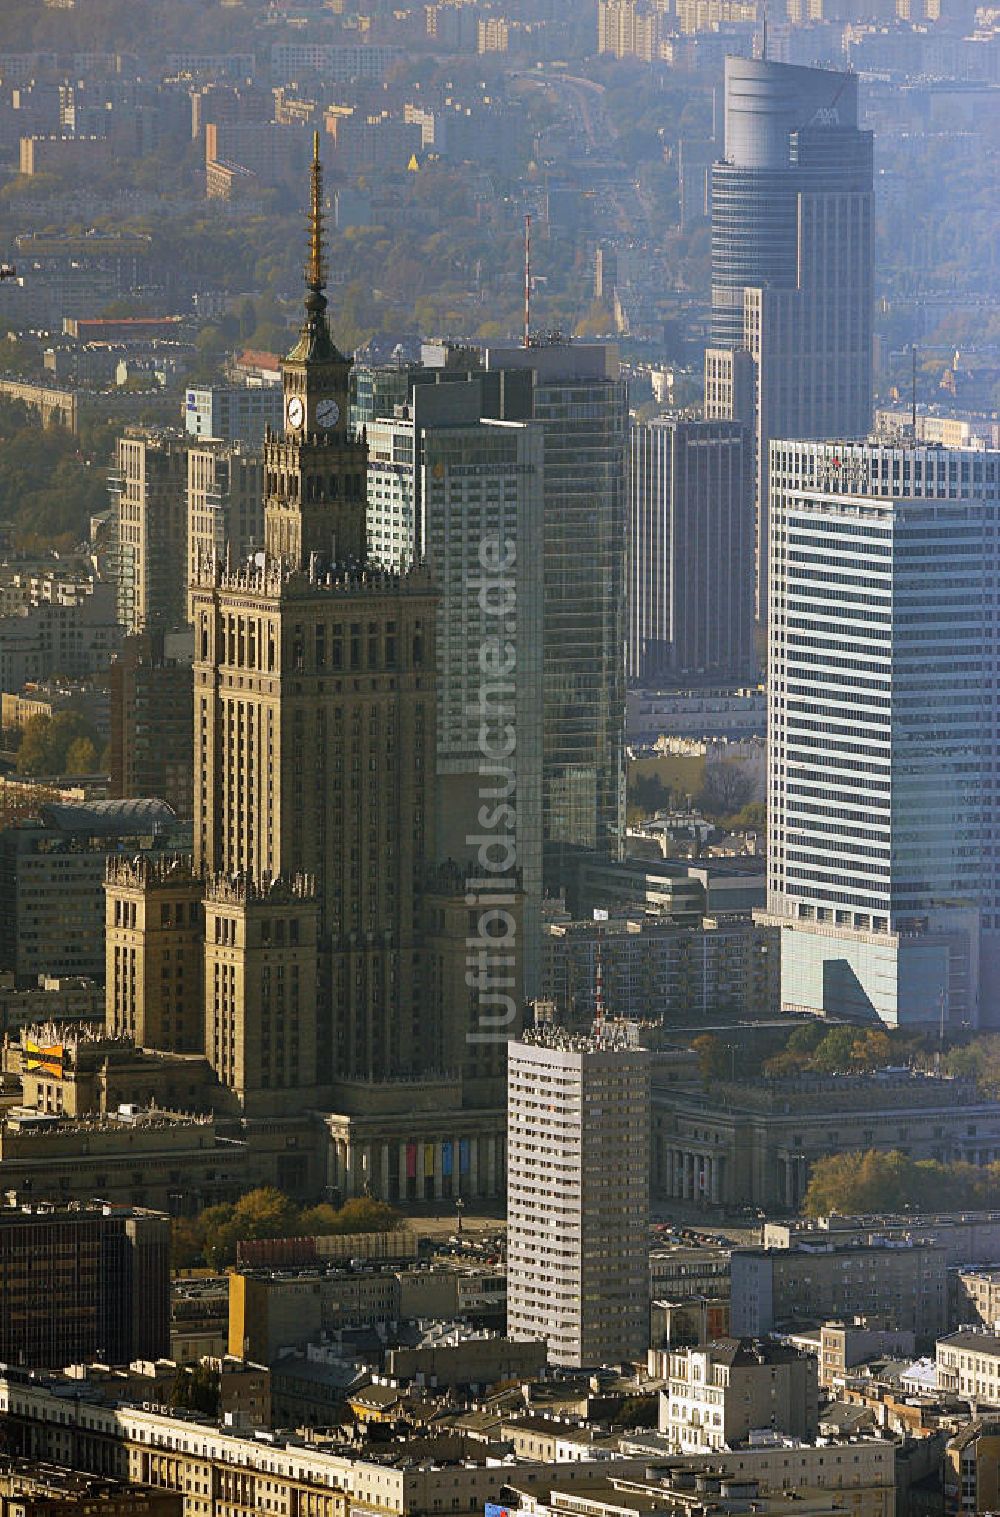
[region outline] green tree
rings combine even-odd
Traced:
[[[853,1068],[856,1031],[848,1026],[834,1027],[825,1035],[814,1051],[812,1057],[812,1067],[822,1073],[833,1073],[842,1072]]]
[[[892,1055],[892,1045],[886,1032],[880,1029],[866,1029],[860,1036],[855,1038],[852,1055],[854,1067],[866,1070],[872,1070],[883,1068],[890,1062]]]
[[[993,1201],[982,1194],[984,1178],[983,1172],[974,1166],[961,1162],[945,1164],[935,1160],[923,1160],[915,1162],[912,1178],[912,1192],[908,1204],[920,1210],[945,1210],[957,1205],[991,1205]]]
[[[175,1270],[189,1270],[204,1262],[204,1230],[199,1219],[176,1217],[171,1221],[171,1267]]]
[[[65,764],[65,772],[69,774],[93,774],[97,770],[98,756],[95,744],[89,737],[82,736],[73,740],[66,749]]]
[[[898,1151],[869,1150],[827,1156],[814,1162],[803,1206],[806,1214],[896,1212],[910,1208],[919,1210],[983,1204],[996,1180],[995,1174],[965,1163],[944,1164],[933,1160],[915,1161]]]
[[[826,1030],[821,1022],[817,1021],[798,1025],[792,1031],[786,1043],[786,1050],[791,1053],[802,1054],[812,1054],[826,1035]]]
[[[389,1203],[367,1197],[360,1197],[347,1200],[340,1209],[334,1231],[343,1234],[391,1231],[402,1226],[402,1218]]]
[[[692,1040],[690,1047],[698,1055],[701,1078],[707,1083],[712,1080],[725,1079],[731,1074],[732,1056],[730,1048],[713,1034],[702,1034]]]
[[[235,1260],[236,1235],[233,1223],[234,1207],[232,1203],[220,1203],[203,1211],[198,1218],[202,1239],[202,1253],[207,1265],[214,1270],[220,1270]]]
[[[658,1410],[657,1397],[652,1395],[647,1396],[635,1395],[624,1398],[617,1412],[612,1417],[612,1427],[623,1429],[655,1428],[657,1424]]]
[[[811,1165],[809,1182],[803,1202],[803,1211],[810,1216],[828,1215],[833,1212],[851,1210],[858,1175],[863,1155],[859,1152],[833,1154],[822,1157]]]
[[[885,1154],[872,1150],[824,1156],[813,1164],[803,1206],[805,1213],[813,1216],[839,1212],[853,1213],[874,1210],[893,1210],[905,1204],[906,1197],[903,1191],[903,1171],[909,1162],[899,1153]]]
[[[85,427],[79,439],[56,423],[42,428],[37,416],[21,406],[0,401],[0,519],[14,522],[18,547],[74,547],[86,534],[89,517],[108,505],[104,466],[108,456],[108,428]],[[101,442],[100,452],[92,446],[91,439]],[[0,367],[8,366],[0,356]]]
[[[27,776],[51,774],[93,772],[97,761],[96,732],[81,712],[63,711],[52,717],[41,715],[30,718],[25,724],[23,738],[17,756],[17,773]],[[70,753],[75,750],[73,759],[86,759],[90,770],[70,764]]]
[[[328,1203],[321,1203],[313,1207],[304,1209],[299,1218],[299,1230],[303,1236],[320,1236],[333,1234],[338,1228],[340,1210]]]
[[[239,334],[242,340],[246,341],[252,337],[257,327],[258,319],[254,302],[247,297],[241,305],[239,315]]]
[[[204,1241],[203,1254],[212,1269],[221,1269],[235,1262],[238,1242],[266,1238],[294,1236],[300,1232],[298,1208],[288,1196],[273,1187],[261,1187],[245,1194],[235,1203],[225,1203],[207,1210],[201,1214]]]
[[[947,1073],[955,1076],[973,1079],[978,1083],[983,1079],[986,1068],[986,1060],[980,1039],[965,1046],[950,1050],[946,1056],[944,1066]]]
[[[614,329],[614,319],[607,307],[602,301],[594,300],[576,323],[574,335],[578,337],[592,337],[605,335]]]
[[[639,774],[633,778],[628,787],[627,799],[630,807],[647,816],[670,805],[671,793],[657,774]]]
[[[203,1261],[212,1269],[221,1270],[235,1262],[239,1242],[265,1238],[391,1231],[402,1225],[402,1218],[388,1203],[365,1197],[350,1200],[338,1209],[325,1202],[302,1210],[285,1193],[270,1187],[262,1187],[247,1193],[234,1203],[224,1203],[205,1209],[197,1218],[177,1218],[172,1225],[172,1260],[174,1268],[190,1268]]]
[[[233,1222],[239,1230],[239,1235],[246,1239],[292,1236],[298,1229],[299,1209],[287,1195],[273,1187],[261,1187],[247,1193],[236,1202],[233,1211]]]
[[[170,1393],[169,1407],[199,1412],[213,1418],[218,1417],[220,1406],[220,1373],[205,1364],[200,1363],[182,1367],[175,1379]]]
[[[729,819],[729,827],[734,828],[763,830],[766,826],[766,804],[762,801],[750,801]]]
[[[17,772],[22,775],[33,776],[52,773],[53,769],[51,761],[53,749],[51,734],[52,719],[47,716],[40,715],[29,718],[24,724],[22,740],[17,755]]]
[[[1000,1091],[1000,1034],[981,1034],[970,1040],[966,1045],[953,1048],[945,1055],[944,1066],[947,1072],[956,1076],[974,1080],[979,1090],[985,1094],[995,1094]]]
[[[754,788],[753,778],[744,765],[726,761],[706,766],[703,783],[696,797],[696,803],[700,811],[709,818],[730,817],[752,801]]]
[[[787,1078],[803,1073],[809,1069],[811,1063],[810,1054],[803,1052],[798,1052],[788,1047],[767,1059],[763,1065],[763,1073],[770,1078]]]

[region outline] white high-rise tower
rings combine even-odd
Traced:
[[[769,646],[768,913],[782,928],[782,1004],[785,1009],[879,1017],[888,1023],[1000,1023],[1000,819],[997,815],[998,700],[1000,454],[929,446],[778,441],[771,444],[771,580]]]
[[[630,1045],[614,1026],[590,1039],[557,1030],[508,1044],[508,1329],[512,1336],[546,1338],[550,1362],[571,1367],[594,1367],[643,1357],[648,1346],[648,1239],[650,1100],[649,1053]]]

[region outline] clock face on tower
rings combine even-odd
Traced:
[[[286,417],[287,425],[293,429],[301,428],[304,418],[304,407],[302,399],[298,396],[293,395],[287,402],[286,411]]]
[[[316,417],[318,424],[326,430],[336,425],[340,415],[340,408],[336,401],[331,398],[324,398],[316,406]]]

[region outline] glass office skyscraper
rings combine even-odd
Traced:
[[[602,345],[558,343],[488,350],[488,370],[527,369],[534,371],[532,417],[541,424],[544,439],[543,606],[543,801],[545,864],[549,884],[559,885],[567,850],[620,851],[624,820],[624,689],[627,396],[615,351]]]
[[[627,675],[638,683],[676,685],[744,682],[754,676],[752,569],[754,552],[752,458],[749,432],[741,423],[661,417],[631,426],[629,456],[629,518],[627,568]]]
[[[785,931],[782,935],[782,1006],[788,1010],[879,1016],[887,1022],[998,1024],[1000,1016],[1000,820],[997,815],[998,699],[998,522],[1000,454],[935,447],[777,441],[771,444],[771,573],[769,674],[768,913]]]
[[[706,416],[739,419],[755,427],[757,448],[758,553],[757,558],[757,615],[763,621],[767,609],[766,471],[770,438],[864,438],[872,421],[872,134],[858,129],[858,81],[855,75],[768,61],[726,58],[724,157],[712,169],[712,346],[706,354]]]

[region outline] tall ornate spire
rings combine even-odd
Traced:
[[[307,296],[306,301],[306,310],[325,310],[327,303],[324,292],[325,286],[325,263],[323,245],[322,169],[320,157],[320,132],[316,130],[313,139],[313,158],[310,171],[311,191],[309,222],[309,258],[306,269]]]
[[[305,320],[300,330],[300,338],[288,356],[289,360],[329,360],[341,357],[330,337],[326,318],[327,300],[325,292],[326,278],[326,264],[323,236],[323,207],[322,166],[320,156],[320,132],[316,130],[313,139],[313,156],[310,168],[310,206],[308,219],[309,253],[305,268]]]

